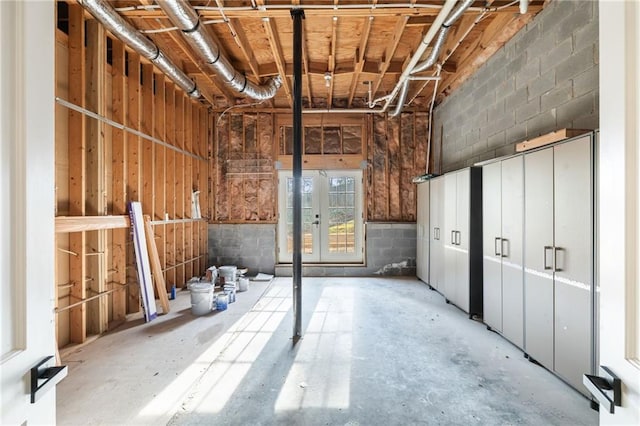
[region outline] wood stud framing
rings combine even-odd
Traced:
[[[68,239],[69,245],[60,246],[56,253],[64,262],[57,261],[58,305],[56,312],[58,328],[66,327],[57,333],[59,346],[86,342],[89,336],[100,334],[123,322],[128,314],[139,311],[140,305],[127,216],[127,201],[140,200],[145,213],[151,218],[152,238],[158,251],[159,266],[168,291],[173,286],[182,287],[191,276],[204,274],[207,264],[207,219],[191,218],[191,193],[199,190],[203,214],[207,215],[209,170],[210,114],[206,107],[179,90],[152,66],[117,40],[110,39],[110,59],[107,63],[107,33],[93,20],[85,21],[82,8],[74,3],[69,5],[69,35],[59,32],[56,56],[58,61],[68,62],[68,73],[58,74],[58,87],[68,87],[64,100],[185,151],[179,152],[125,130],[120,129],[70,108],[58,107],[67,116],[67,125],[56,133],[56,143],[67,149],[56,153],[68,157],[69,169],[68,182],[56,182],[57,186],[68,186],[68,191],[59,191],[58,204],[64,217],[57,217],[57,240],[61,245]]]

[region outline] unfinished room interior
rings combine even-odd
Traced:
[[[0,0],[0,144],[1,402],[0,425],[407,425],[420,424],[639,425],[640,417],[640,2],[633,0],[589,1],[543,0]]]

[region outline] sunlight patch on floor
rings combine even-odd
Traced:
[[[223,408],[251,367],[291,307],[292,301],[290,288],[274,286],[263,296],[249,312],[244,315],[222,336],[216,341],[178,377],[139,412],[137,419],[142,422],[149,418],[177,411],[182,404],[182,411],[218,412]]]
[[[350,392],[353,320],[354,294],[353,289],[341,287],[328,287],[324,289],[301,341],[299,350],[275,404],[275,413],[313,407],[332,408],[349,408]]]

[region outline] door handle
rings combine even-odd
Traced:
[[[501,238],[501,257],[506,258],[508,257],[509,248],[509,244],[507,239]],[[505,242],[506,244],[506,251],[505,248]]]
[[[320,218],[319,214],[316,214],[315,216],[316,220],[313,221],[312,224],[317,226],[318,225],[320,224],[319,216]]]
[[[451,232],[451,244],[454,245],[455,245],[454,234],[455,236],[455,232],[453,229]]]
[[[456,231],[456,245],[461,245],[461,233],[460,231]]]
[[[35,403],[40,397],[44,393],[54,386],[67,376],[68,370],[67,366],[58,366],[48,367],[46,364],[53,359],[53,356],[48,356],[41,361],[30,370],[30,382],[31,404]]]
[[[494,242],[494,252],[495,256],[499,256],[501,255],[500,251],[498,247],[498,242],[502,239],[499,237],[495,237]]]
[[[440,235],[440,228],[438,227],[436,228],[437,232],[437,240],[440,240],[441,236]]]
[[[553,250],[553,247],[551,246],[544,246],[543,260],[543,264],[544,270],[552,270],[553,268],[552,266],[548,266],[547,263],[547,250]]]
[[[554,247],[553,250],[553,259],[554,271],[559,272],[563,271],[563,269],[557,267],[558,263],[557,254],[558,251],[564,251],[564,249],[562,248]]]
[[[595,397],[599,404],[604,406],[611,414],[614,414],[615,406],[621,406],[621,380],[607,367],[601,365],[600,370],[601,376],[597,376],[586,374],[583,375],[583,383],[590,393]]]

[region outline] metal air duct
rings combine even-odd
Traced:
[[[274,77],[262,85],[258,85],[246,79],[244,75],[235,70],[228,59],[221,52],[219,47],[212,36],[200,22],[198,14],[186,0],[165,0],[158,3],[173,24],[181,30],[189,43],[204,59],[210,69],[220,77],[227,84],[236,91],[258,100],[264,100],[272,98],[282,83],[280,76]]]
[[[413,69],[410,70],[409,74],[417,73],[425,70],[431,67],[437,60],[442,47],[446,39],[450,26],[470,7],[474,0],[464,0],[459,6],[450,13],[444,21],[436,38],[431,52],[425,61],[416,65]],[[409,83],[410,79],[406,78],[402,83],[400,94],[395,109],[390,115],[392,118],[398,116],[402,110],[409,91]]]
[[[138,53],[149,60],[159,69],[170,78],[183,90],[191,96],[195,98],[201,96],[196,85],[183,71],[167,58],[153,42],[125,20],[104,0],[78,0],[79,4],[116,37],[121,40]]]
[[[431,67],[436,61],[439,55],[441,49],[445,41],[450,28],[465,11],[470,7],[474,0],[465,0],[454,10],[451,13],[443,23],[440,31],[437,37],[432,50],[430,54],[426,60],[416,65],[411,72],[411,74],[417,73],[425,70]]]

